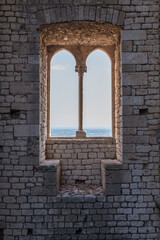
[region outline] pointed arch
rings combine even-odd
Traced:
[[[86,57],[86,63],[88,58],[93,52],[100,50],[98,51],[100,51],[104,52],[110,60],[111,61],[112,61],[112,57],[110,56],[109,52],[108,52],[104,49],[101,47],[96,47],[94,48],[90,51]]]
[[[61,52],[64,51],[67,53],[71,54],[75,61],[75,66],[76,64],[76,57],[74,55],[69,49],[63,47],[61,48],[60,48],[57,50],[51,55],[50,62],[51,64],[51,62],[56,55]]]

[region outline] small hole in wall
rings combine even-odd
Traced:
[[[32,235],[33,233],[33,229],[28,229],[28,231],[27,235]]]
[[[3,146],[0,146],[0,152],[3,152]]]
[[[4,239],[3,230],[5,229],[0,229],[0,240],[3,240]]]
[[[85,184],[85,180],[81,180],[77,179],[76,181],[75,179],[75,184]]]
[[[15,119],[19,118],[20,114],[20,110],[17,110],[11,109],[10,112],[12,118]]]
[[[82,228],[80,228],[76,230],[76,234],[81,234],[82,232]]]
[[[148,113],[148,109],[146,108],[142,109],[139,109],[139,113],[140,115],[144,115]]]

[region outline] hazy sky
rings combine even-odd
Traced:
[[[51,89],[50,95],[51,105],[50,115],[51,127],[56,128],[78,128],[78,73],[75,72],[75,67],[76,63],[74,58],[69,52],[62,50],[55,55],[52,59],[51,64]],[[84,101],[83,105],[84,109],[84,128],[111,128],[111,63],[109,57],[103,51],[97,50],[90,54],[87,60],[87,73],[84,74]]]

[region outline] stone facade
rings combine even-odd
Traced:
[[[80,140],[76,139],[66,140],[62,140],[56,139],[58,140],[47,140],[47,150],[46,159],[59,159],[61,163],[61,184],[74,184],[78,182],[89,184],[101,184],[101,159],[116,159],[116,147],[114,139],[103,140],[105,139],[95,139]]]
[[[109,240],[127,239],[160,240],[160,227],[159,150],[159,120],[160,116],[159,85],[159,0],[33,0],[0,0],[0,19],[2,23],[0,27],[0,69],[1,73],[0,92],[0,156],[1,160],[0,171],[1,175],[0,186],[0,239],[7,240],[78,240],[82,239]],[[113,148],[108,145],[107,139],[103,139],[105,145],[109,150],[104,150],[98,140],[94,139],[95,147],[91,146],[93,140],[85,139],[83,143],[77,142],[78,155],[75,151],[76,140],[72,140],[72,144],[61,140],[47,139],[47,51],[45,43],[41,41],[41,30],[57,24],[81,22],[115,25],[120,30],[121,34],[119,41],[122,47],[115,50],[115,57],[120,60],[115,62],[114,78],[115,82],[115,135],[112,140]],[[98,159],[97,173],[85,176],[95,175],[95,179],[102,180],[104,193],[77,194],[72,192],[64,193],[59,190],[61,177],[61,183],[69,183],[69,178],[65,178],[64,163],[71,161],[80,161],[79,166],[84,162],[87,167],[87,160],[93,169],[94,159]],[[82,173],[75,173],[80,180]],[[62,152],[57,151],[63,146]],[[64,152],[68,149],[72,152]],[[73,166],[77,166],[72,162]]]

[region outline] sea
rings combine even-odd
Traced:
[[[83,130],[86,131],[86,136],[89,137],[108,137],[112,136],[112,132],[111,128],[88,128]],[[51,128],[51,137],[75,137],[76,135],[76,133],[77,129],[73,128]]]

